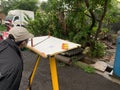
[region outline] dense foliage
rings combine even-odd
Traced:
[[[67,39],[74,42],[82,44],[82,47],[90,46],[91,50],[92,50],[91,55],[91,56],[95,56],[99,57],[99,54],[101,57],[104,53],[105,48],[101,51],[95,48],[101,48],[101,49],[105,46],[96,41],[98,37],[99,39],[99,33],[103,32],[101,31],[108,31],[108,29],[102,25],[102,24],[104,20],[104,24],[107,20],[106,14],[107,10],[107,7],[111,7],[111,0],[89,0],[48,0],[48,2],[43,2],[41,5],[40,9],[36,14],[36,19],[35,21],[31,21],[28,26],[29,30],[30,30],[36,35],[47,35],[49,31],[51,34],[52,35],[61,38]],[[102,29],[103,27],[103,30]]]
[[[38,10],[37,7],[36,2],[39,0],[9,0],[11,1],[11,3],[7,3],[8,7],[6,6],[7,7],[3,10],[7,11],[9,9],[7,8],[14,9],[18,8],[22,9],[31,10],[35,11],[35,20],[33,21],[30,20],[28,25],[27,27],[34,35],[38,36],[42,35],[46,35],[50,32],[51,35],[57,37],[69,40],[83,45],[81,46],[84,48],[87,46],[89,46],[92,52],[91,51],[91,56],[95,56],[99,57],[103,56],[105,51],[104,46],[102,43],[97,40],[101,38],[101,34],[103,34],[102,38],[106,33],[107,33],[111,31],[111,23],[118,21],[120,17],[119,15],[120,13],[117,7],[117,3],[118,4],[116,0],[49,0],[46,2],[42,2]],[[15,2],[13,3],[12,1],[13,1]]]
[[[38,9],[37,2],[38,4],[38,0],[1,0],[1,4],[2,12],[5,12],[3,13],[7,14],[9,10],[16,9],[20,9],[27,10],[36,11]]]

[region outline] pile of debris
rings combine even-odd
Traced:
[[[71,65],[73,61],[74,59],[74,61],[78,61],[82,59],[83,57],[84,59],[84,55],[82,54],[83,50],[81,47],[76,48],[71,50],[66,51],[55,56],[56,60],[61,61],[69,65]]]

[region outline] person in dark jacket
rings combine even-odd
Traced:
[[[9,31],[9,35],[7,39],[5,40],[0,41],[0,90],[19,90],[19,86],[21,81],[23,68],[23,60],[21,54],[20,49],[25,47],[27,45],[28,39],[33,37],[34,36],[25,29],[26,28],[20,27],[14,27]]]

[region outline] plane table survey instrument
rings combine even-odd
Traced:
[[[38,58],[37,59],[31,75],[29,79],[29,85],[27,89],[27,90],[31,90],[32,83],[34,78],[34,76],[38,67],[40,61],[40,57],[46,58],[48,59],[50,63],[50,67],[51,77],[53,90],[59,90],[59,87],[58,78],[56,64],[55,55],[62,53],[66,51],[68,51],[82,46],[79,44],[74,43],[66,40],[61,39],[51,36],[41,36],[39,37],[35,37],[29,40],[28,45],[27,43],[27,48],[29,48],[29,49],[37,54],[38,54]]]

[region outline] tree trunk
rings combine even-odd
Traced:
[[[59,21],[61,24],[63,30],[63,34],[66,35],[67,35],[67,30],[66,25],[64,12],[59,12],[58,15]]]
[[[92,23],[89,29],[91,31],[95,24],[96,18],[95,20],[95,16],[91,8],[90,10],[89,7],[90,9],[89,2],[88,0],[85,0],[85,2],[87,9],[88,9],[92,19]],[[91,33],[89,31],[88,36],[89,39],[91,34]]]
[[[103,13],[98,23],[98,27],[95,35],[95,40],[97,40],[98,34],[99,34],[101,30],[102,22],[104,18],[107,11],[107,6],[108,0],[105,0]]]

